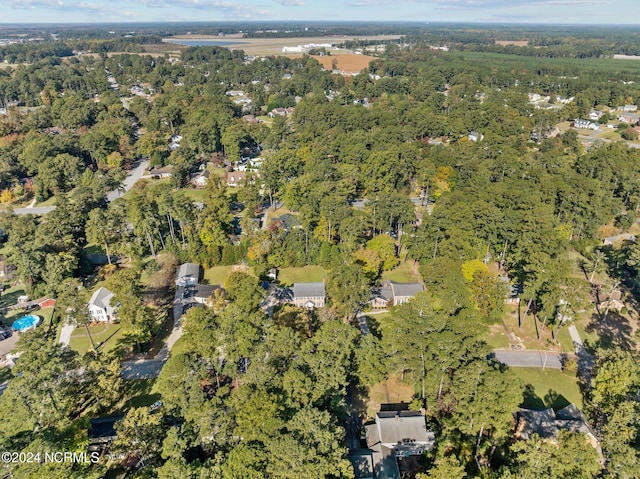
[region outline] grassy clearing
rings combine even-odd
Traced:
[[[205,270],[204,273],[204,280],[209,284],[215,285],[216,284],[224,284],[227,278],[231,274],[232,266],[216,266]]]
[[[111,415],[124,415],[131,407],[142,407],[149,406],[160,399],[160,395],[155,389],[155,379],[143,379],[141,380],[133,380],[125,382],[125,390],[121,399],[108,414]]]
[[[545,408],[552,407],[557,410],[571,403],[581,408],[582,406],[582,396],[575,376],[553,369],[548,369],[544,370],[537,368],[513,368],[512,371],[522,380],[524,385],[522,406],[528,408],[536,408],[540,409]]]
[[[231,265],[229,266],[216,266],[206,269],[204,272],[203,278],[205,283],[214,285],[217,284],[223,285],[230,274],[235,271],[243,272],[252,276],[257,276],[251,267],[240,265]]]
[[[377,336],[388,324],[393,314],[389,312],[382,312],[378,313],[374,311],[367,312],[366,321],[371,333]]]
[[[171,355],[173,356],[186,353],[189,349],[184,337],[182,337],[176,341],[171,349]]]
[[[279,280],[282,285],[289,286],[293,285],[294,283],[309,282],[322,282],[327,277],[328,271],[319,266],[313,266],[309,265],[304,267],[290,267],[279,270]]]
[[[188,199],[194,202],[204,203],[207,195],[207,190],[205,189],[188,188],[181,190],[185,195]]]
[[[634,77],[638,76],[637,60],[610,59],[606,58],[544,58],[545,67],[543,72],[552,75],[563,75],[578,74],[582,72],[596,72],[614,75],[628,74]],[[454,55],[462,56],[467,63],[489,65],[499,69],[512,69],[514,65],[519,65],[519,68],[531,71],[540,70],[540,58],[508,54],[485,52],[455,52]]]
[[[598,136],[601,139],[607,139],[613,141],[617,141],[622,139],[620,135],[617,131],[615,131],[608,129],[608,131],[606,131]]]
[[[501,324],[494,324],[488,329],[482,338],[488,345],[494,349],[500,349],[509,348],[509,341],[507,337],[504,329]]]
[[[391,376],[388,380],[375,385],[370,388],[366,404],[367,417],[371,418],[375,417],[376,412],[380,411],[380,405],[390,403],[409,403],[413,400],[414,390],[412,386],[402,383],[399,378],[395,376]]]
[[[265,124],[268,128],[272,127],[273,122],[273,118],[270,117],[266,115],[262,115],[264,116],[259,116],[255,117],[257,118],[259,122]]]
[[[412,261],[408,261],[392,270],[383,272],[382,279],[394,281],[400,283],[412,283],[421,282],[421,277],[417,269],[417,264]]]
[[[57,198],[55,196],[51,196],[47,200],[40,202],[38,202],[33,206],[38,207],[43,207],[54,206],[56,203]],[[69,193],[72,194],[72,192]]]
[[[15,286],[4,290],[0,298],[0,306],[5,307],[15,305],[18,301],[18,297],[24,295],[25,293],[23,286]],[[0,320],[4,325],[9,325],[13,322],[7,319],[16,315],[15,311],[10,311],[5,314],[0,315]]]
[[[523,315],[527,305],[523,302],[520,307],[521,321],[520,327],[518,324],[518,305],[514,304],[510,304],[506,305],[506,310],[503,319],[508,329],[520,339],[525,348],[530,349],[537,349],[555,351],[562,351],[573,352],[574,350],[572,342],[559,341],[559,344],[553,340],[550,327],[546,327],[542,330],[540,322],[535,320],[531,314]],[[537,326],[540,336],[540,340],[537,339],[536,328]],[[487,341],[491,344],[491,340]]]
[[[105,352],[114,348],[118,345],[119,339],[123,337],[123,332],[119,324],[98,324],[89,326],[89,330],[96,346],[100,351]],[[71,336],[70,347],[80,353],[83,354],[91,350],[91,342],[84,327],[80,327],[75,329]]]

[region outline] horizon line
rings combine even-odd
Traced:
[[[0,27],[17,25],[24,26],[63,26],[67,25],[78,26],[105,25],[190,25],[194,24],[203,25],[210,25],[259,24],[285,23],[290,24],[347,24],[372,25],[377,24],[388,25],[401,24],[422,25],[426,26],[431,24],[442,25],[488,25],[511,26],[517,25],[550,27],[573,26],[585,26],[589,27],[604,26],[640,27],[640,22],[632,23],[546,23],[522,21],[456,21],[448,20],[428,21],[406,20],[373,20],[367,21],[357,20],[275,20],[222,20],[208,21],[188,20],[174,21],[170,20],[154,21],[117,21],[73,22],[0,22]]]

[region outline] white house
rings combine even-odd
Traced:
[[[193,177],[191,181],[196,187],[203,188],[206,186],[211,174],[212,173],[208,170],[204,170],[199,174],[197,176]]]
[[[101,287],[93,293],[88,304],[88,310],[90,318],[94,321],[101,322],[108,322],[116,319],[116,305],[111,305],[114,294],[105,287]]]
[[[175,282],[177,286],[194,286],[198,284],[200,275],[200,265],[193,263],[184,263],[179,266],[176,274],[176,278]]]
[[[476,131],[471,131],[468,135],[468,139],[471,141],[475,142],[480,141],[484,139],[484,135],[479,133]]]

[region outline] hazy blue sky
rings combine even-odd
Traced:
[[[0,0],[0,23],[29,22],[119,22],[273,20],[402,21],[435,21],[519,23],[640,24],[640,0],[286,0]]]

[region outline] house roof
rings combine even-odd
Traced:
[[[605,244],[607,242],[614,244],[613,243],[620,241],[628,241],[635,242],[637,238],[633,235],[629,233],[621,233],[621,234],[609,237],[606,237],[604,240]]]
[[[235,171],[231,172],[227,172],[226,174],[226,178],[228,182],[232,177],[236,182],[246,178],[247,172],[248,171]]]
[[[556,439],[560,430],[567,430],[573,432],[594,435],[580,410],[575,405],[571,404],[556,413],[552,408],[541,410],[521,409],[516,413],[517,427],[516,436],[527,441],[534,433],[545,439]]]
[[[91,297],[89,302],[89,306],[96,306],[102,309],[107,309],[111,307],[110,302],[114,294],[109,290],[105,287],[101,287],[95,291]]]
[[[179,266],[177,271],[176,278],[176,282],[186,278],[193,278],[197,281],[199,280],[200,272],[200,268],[199,264],[191,263],[184,263]]]
[[[432,443],[434,440],[433,432],[427,430],[426,422],[424,416],[418,411],[379,411],[376,416],[376,423],[378,424],[379,442],[386,444],[396,444],[409,442],[414,443]]]
[[[281,223],[283,228],[287,230],[300,226],[299,218],[295,215],[290,214],[286,213],[278,217],[272,218],[271,223]]]
[[[387,281],[383,282],[381,289],[381,295],[388,299],[392,298],[387,298],[386,294],[391,290],[392,297],[412,297],[416,294],[424,291],[424,286],[420,283],[397,283],[388,279]]]
[[[222,289],[220,285],[216,285],[196,284],[195,289],[194,295],[195,297],[207,299],[213,295],[215,290]]]
[[[121,416],[113,417],[90,419],[90,426],[88,434],[90,438],[95,439],[109,439],[117,437],[117,434],[114,427],[115,423],[124,418]]]
[[[293,290],[294,298],[319,297],[325,297],[325,286],[323,282],[318,283],[294,283]]]
[[[374,466],[372,454],[372,451],[368,450],[356,450],[348,456],[348,458],[354,469],[356,479],[374,479]]]

